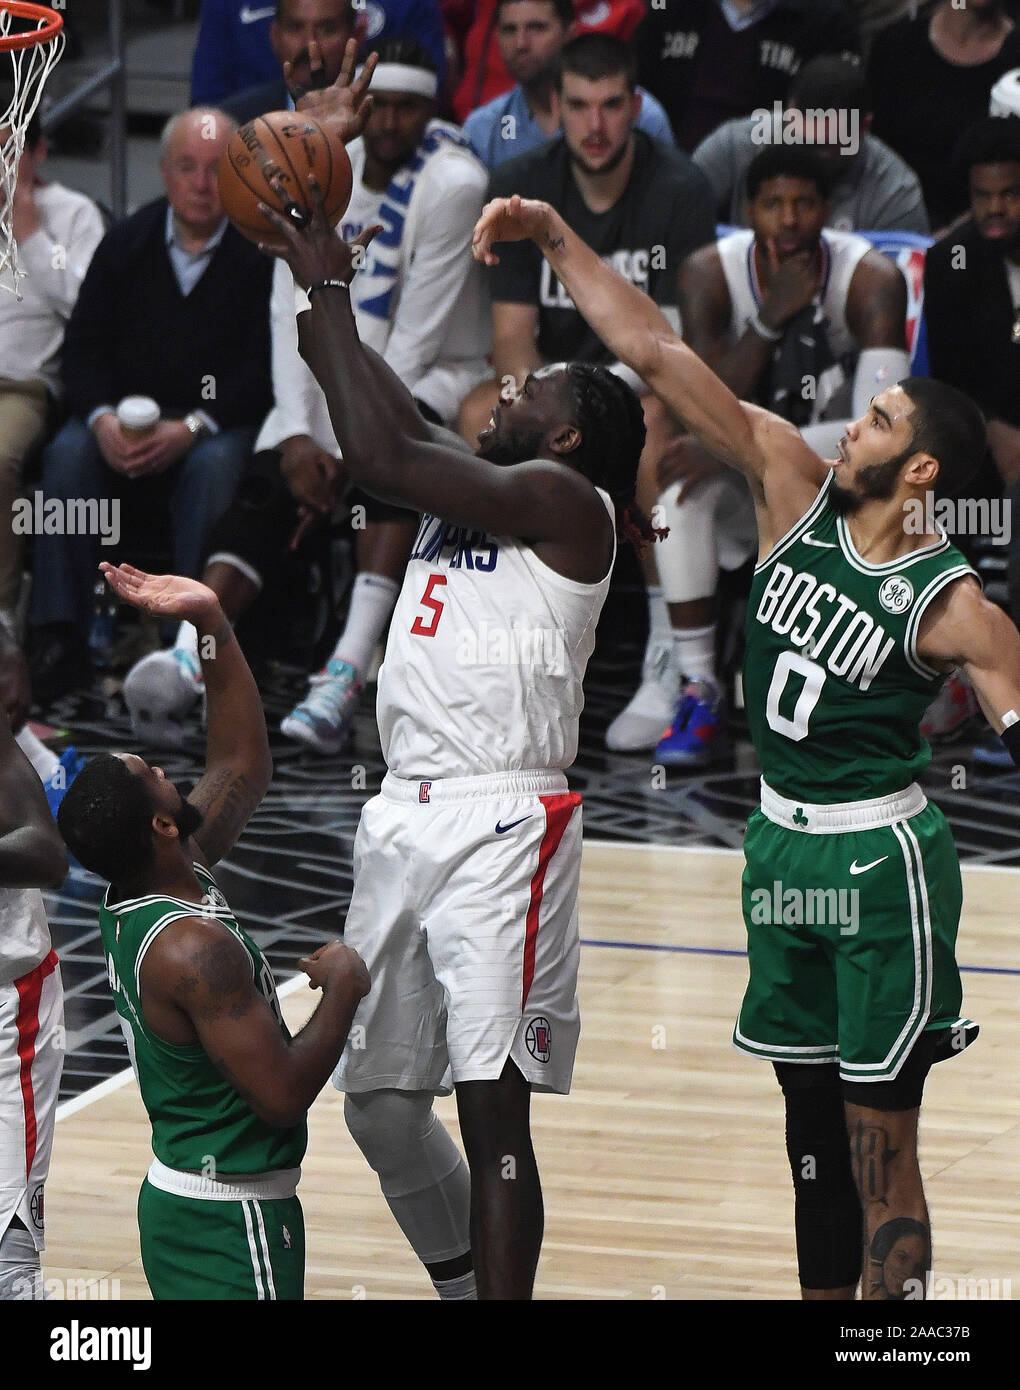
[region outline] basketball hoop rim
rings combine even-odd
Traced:
[[[42,20],[46,21],[44,27],[21,34],[14,34],[0,37],[0,52],[16,51],[52,41],[63,27],[63,19],[61,15],[49,7],[24,0],[0,0],[0,9],[11,13],[19,18]]]

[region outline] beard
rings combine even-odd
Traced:
[[[851,490],[840,486],[834,482],[830,485],[828,499],[834,511],[844,517],[855,513],[866,500],[886,500],[893,495],[902,465],[917,451],[913,443],[909,448],[885,462],[868,465],[861,469],[856,480],[856,490]]]
[[[618,167],[626,155],[630,146],[630,140],[626,140],[621,145],[619,149],[604,163],[596,167],[590,166],[585,160],[582,153],[573,149],[568,145],[568,153],[572,165],[587,174],[594,176],[607,174]]]
[[[202,812],[185,798],[179,787],[175,786],[181,799],[180,806],[174,815],[174,821],[182,842],[190,838],[202,824],[203,820]]]
[[[477,451],[477,456],[497,465],[510,465],[538,457],[543,437],[541,433],[535,432],[514,431],[509,429],[498,435],[493,435],[482,444]]]

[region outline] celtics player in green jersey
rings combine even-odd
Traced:
[[[512,197],[487,204],[475,231],[475,257],[492,264],[494,242],[534,239],[576,306],[614,354],[639,375],[711,453],[747,475],[756,505],[760,553],[748,607],[745,693],[750,729],[763,770],[761,806],[748,821],[743,895],[751,975],[734,1033],[736,1047],[773,1062],[786,1099],[788,1149],[796,1196],[796,1232],[802,1294],[811,1299],[883,1298],[924,1297],[931,1253],[930,1225],[917,1160],[918,1113],[929,1066],[966,1046],[977,1029],[960,1015],[961,987],[954,951],[962,897],[958,860],[947,824],[913,780],[930,757],[917,725],[948,671],[960,666],[970,678],[986,716],[1020,763],[1020,637],[1011,621],[984,597],[971,569],[943,534],[915,524],[936,481],[952,496],[984,455],[985,424],[974,402],[941,382],[912,378],[879,390],[864,417],[848,425],[837,460],[823,461],[787,421],[739,400],[673,332],[656,305],[597,258],[548,205]]]
[[[306,1142],[305,1113],[337,1065],[359,1000],[369,991],[368,973],[356,952],[334,940],[298,963],[324,997],[307,1025],[292,1039],[282,1019],[271,969],[254,941],[238,924],[209,870],[234,844],[269,785],[272,769],[263,711],[257,687],[213,591],[192,580],[103,564],[107,579],[116,595],[152,615],[194,623],[208,700],[208,740],[205,772],[188,797],[136,754],[99,754],[87,764],[63,798],[57,822],[67,844],[84,865],[111,882],[99,915],[110,985],[152,1129],[154,1160],[140,1191],[138,1217],[144,1271],[156,1299],[300,1300],[303,1291],[304,1227],[296,1189]]]

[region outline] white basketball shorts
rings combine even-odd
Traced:
[[[49,1168],[59,1086],[64,1056],[63,995],[57,955],[52,951],[36,968],[9,984],[0,984],[0,1233],[4,1232],[16,1215],[31,1234],[37,1251],[44,1248],[44,1185]]]
[[[448,1093],[456,1082],[499,1079],[509,1056],[536,1090],[568,1093],[580,1027],[576,991],[579,956],[577,903],[582,839],[581,797],[569,791],[563,773],[522,772],[482,777],[415,783],[386,775],[380,793],[363,808],[354,850],[354,892],[343,939],[363,956],[372,978],[371,992],[361,1002],[333,1081],[339,1090],[357,1092],[388,1088]]]

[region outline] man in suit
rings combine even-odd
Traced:
[[[269,298],[272,263],[226,221],[218,196],[215,170],[235,124],[214,108],[200,108],[174,116],[163,133],[161,171],[166,193],[111,229],[95,252],[65,334],[63,374],[70,419],[43,453],[42,512],[65,516],[66,524],[36,535],[31,621],[33,689],[44,702],[80,685],[90,675],[86,645],[100,537],[130,559],[149,537],[120,535],[121,501],[144,502],[145,519],[169,514],[174,571],[197,576],[209,530],[229,504],[249,460],[256,431],[270,404]],[[143,436],[125,434],[118,419],[117,403],[130,394],[152,397],[160,408],[160,421]],[[91,515],[107,524],[80,526],[77,518]]]

